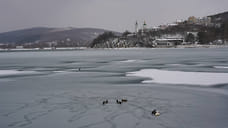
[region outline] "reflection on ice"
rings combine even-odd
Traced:
[[[201,85],[208,86],[226,83],[228,83],[228,73],[218,73],[200,72],[191,72],[175,71],[171,71],[152,69],[144,69],[139,71],[127,73],[127,76],[134,76],[151,78],[153,80],[146,80],[142,82],[145,83],[155,83],[174,84],[180,84],[197,85]]]

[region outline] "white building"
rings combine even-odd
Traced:
[[[154,46],[161,47],[170,47],[182,44],[184,42],[184,38],[161,38],[159,39],[155,39],[153,42]]]
[[[16,49],[23,49],[25,47],[21,46],[16,46]]]

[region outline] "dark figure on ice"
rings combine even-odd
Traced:
[[[152,115],[159,116],[160,115],[159,110],[158,112],[155,108],[152,112]]]
[[[118,100],[116,100],[117,105],[118,104],[122,104],[122,102]]]
[[[106,100],[102,102],[103,105],[108,104],[108,100]]]
[[[127,102],[129,100],[125,99],[120,100],[123,102]]]

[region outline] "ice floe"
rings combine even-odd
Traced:
[[[171,84],[178,84],[193,85],[197,85],[210,86],[220,84],[228,83],[228,73],[220,73],[202,72],[192,72],[176,71],[172,71],[153,69],[142,69],[142,70],[134,72],[131,72],[127,73],[127,76],[136,76],[140,77],[151,78],[151,80],[144,80],[143,83],[152,83]]]

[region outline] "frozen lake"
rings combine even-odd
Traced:
[[[10,52],[0,52],[0,128],[60,128],[168,128],[216,128],[228,128],[228,48],[214,48],[212,49],[108,49],[104,50],[94,49],[80,50],[74,51]],[[153,109],[159,110],[161,114],[158,118],[150,114]],[[116,104],[116,99],[123,99],[128,99],[128,102],[121,104]],[[109,100],[108,104],[102,106],[102,101]]]

